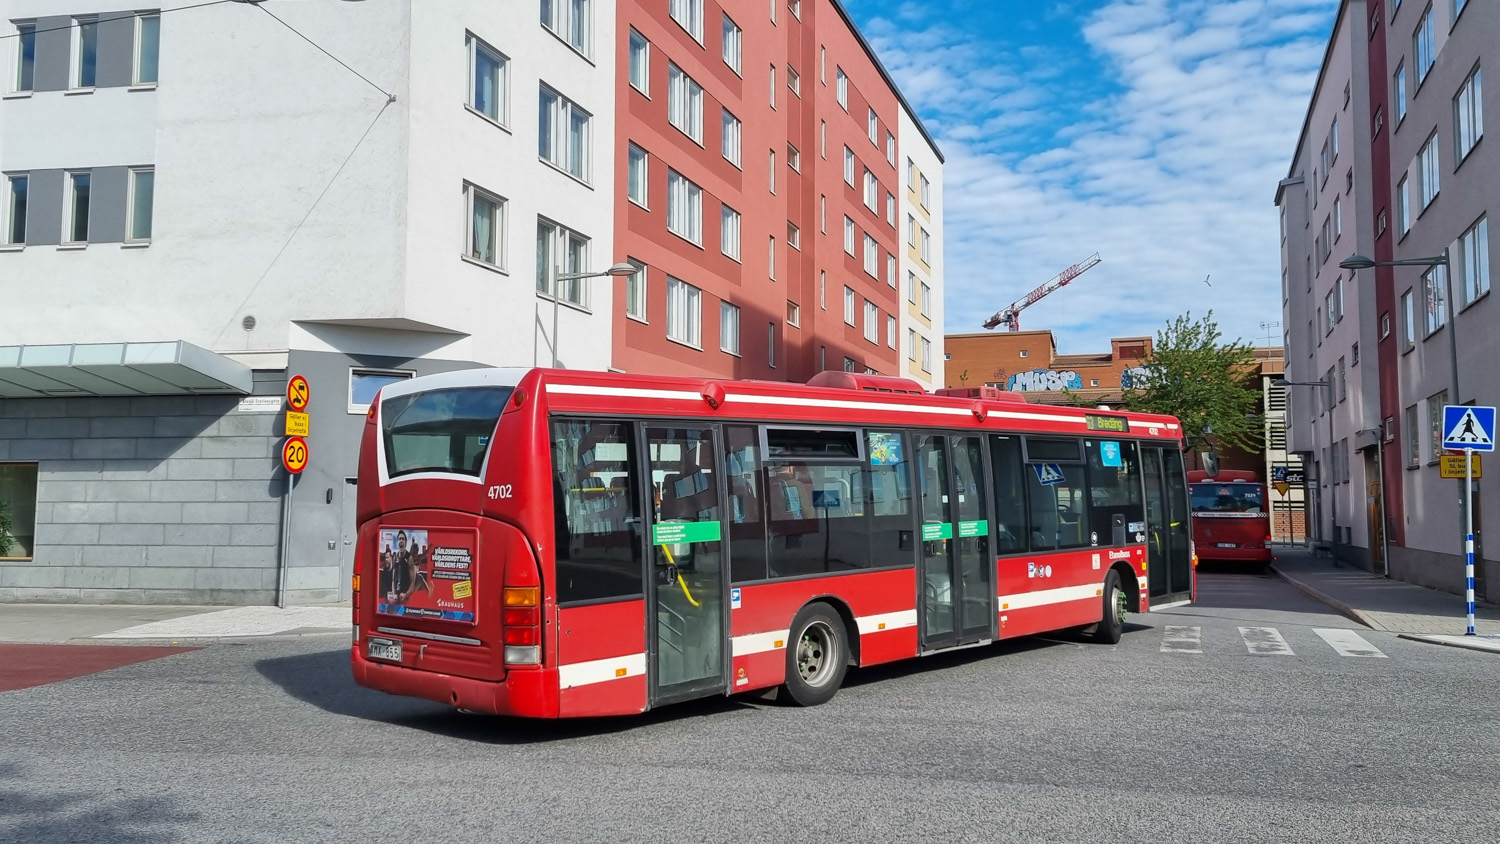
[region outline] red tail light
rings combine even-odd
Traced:
[[[504,660],[507,666],[540,665],[541,623],[541,611],[539,605],[540,589],[533,587],[505,587],[502,593],[502,609]]]

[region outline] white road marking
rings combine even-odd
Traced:
[[[1276,628],[1266,627],[1238,627],[1239,631],[1251,655],[1294,655],[1293,651]]]
[[[1361,637],[1357,632],[1347,629],[1314,629],[1315,633],[1333,648],[1340,656],[1368,658],[1387,658],[1387,655]]]
[[[351,610],[345,606],[326,607],[243,607],[196,614],[138,625],[94,636],[103,639],[173,639],[178,638],[268,636],[300,629],[346,631],[352,628]]]
[[[1172,626],[1165,626],[1165,631],[1160,650],[1165,652],[1202,654],[1201,626]]]

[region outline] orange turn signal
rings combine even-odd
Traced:
[[[503,606],[535,606],[539,604],[539,587],[506,587],[503,591]]]

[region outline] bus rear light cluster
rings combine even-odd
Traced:
[[[541,612],[539,604],[540,588],[533,587],[504,587],[502,594],[502,610],[504,661],[506,665],[540,665]]]

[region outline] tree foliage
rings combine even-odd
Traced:
[[[1190,449],[1199,446],[1211,433],[1213,442],[1219,447],[1234,447],[1256,454],[1263,445],[1263,422],[1258,412],[1261,395],[1255,382],[1257,369],[1252,348],[1239,340],[1226,343],[1210,309],[1207,315],[1195,320],[1190,312],[1171,320],[1165,329],[1158,332],[1154,349],[1143,365],[1145,372],[1124,389],[1123,401],[1131,410],[1172,415],[1180,419]]]
[[[13,534],[13,524],[8,503],[0,499],[0,557],[5,556],[11,547],[17,543]]]

